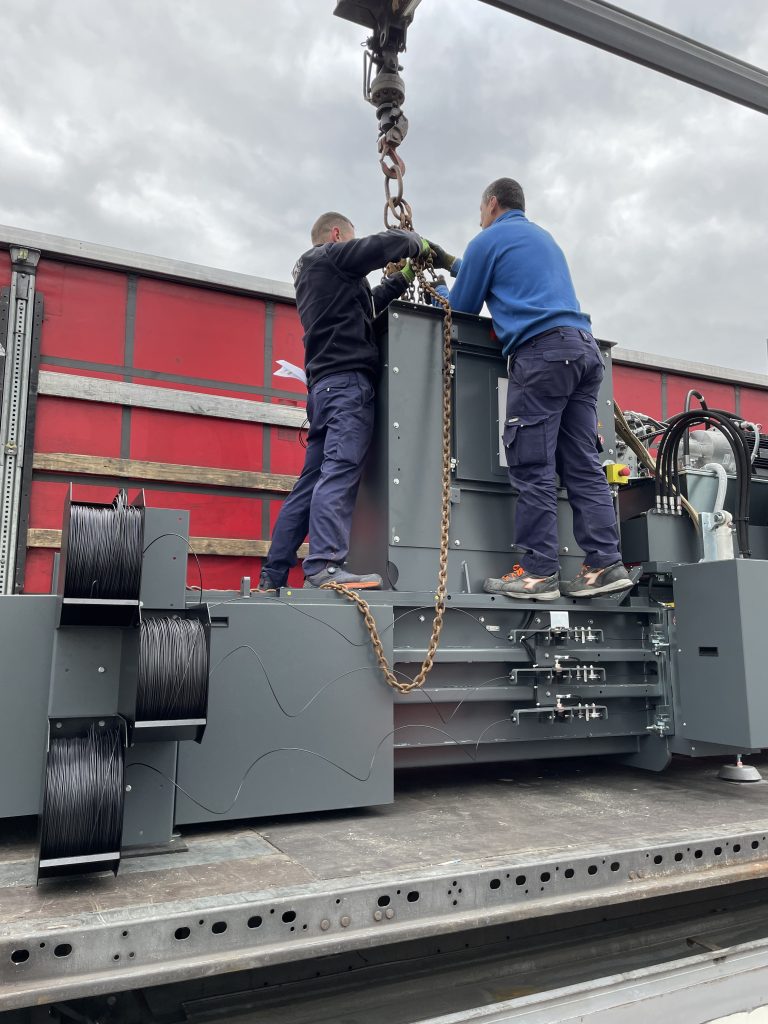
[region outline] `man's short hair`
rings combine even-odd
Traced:
[[[491,197],[495,196],[501,208],[508,210],[518,210],[525,211],[525,201],[522,187],[517,181],[506,177],[495,180],[483,191],[483,201],[487,203]]]
[[[311,240],[314,245],[319,245],[326,241],[326,237],[331,230],[335,227],[343,227],[352,228],[352,223],[347,217],[340,213],[331,211],[323,214],[318,218],[312,227],[311,232]]]

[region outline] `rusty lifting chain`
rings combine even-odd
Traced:
[[[443,627],[447,588],[451,487],[451,398],[453,369],[452,362],[452,314],[449,301],[436,291],[436,279],[430,256],[413,260],[421,301],[427,303],[432,300],[443,308],[442,463],[439,564],[432,632],[424,660],[416,676],[403,681],[388,663],[369,603],[357,593],[336,583],[325,583],[322,588],[335,590],[357,606],[363,617],[380,670],[388,685],[402,693],[407,693],[423,685],[433,665]],[[379,157],[384,179],[386,202],[384,212],[385,227],[413,231],[412,208],[404,197],[403,180],[405,166],[396,149],[405,134],[394,130],[390,120],[382,119],[380,104],[376,112],[380,115]],[[399,103],[395,104],[400,121],[405,121],[400,106],[405,92],[401,89]],[[391,94],[386,102],[397,100],[398,96]],[[396,270],[391,264],[385,272]],[[427,277],[428,272],[432,277],[431,283]],[[394,88],[389,80],[386,86]]]

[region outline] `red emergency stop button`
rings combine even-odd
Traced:
[[[628,477],[632,474],[629,466],[623,466],[619,471],[619,475],[623,477]]]

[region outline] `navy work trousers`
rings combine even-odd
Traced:
[[[307,404],[307,414],[310,424],[304,467],[296,484],[282,506],[272,534],[270,550],[264,568],[276,586],[284,586],[290,569],[297,561],[297,550],[309,533],[309,554],[303,563],[304,575],[314,575],[329,563],[340,564],[347,558],[353,510],[365,458],[371,441],[374,417],[374,389],[368,374],[351,371],[326,375],[310,387]]]
[[[589,332],[571,328],[556,328],[524,343],[510,356],[506,417],[503,436],[510,481],[519,492],[515,518],[515,545],[528,550],[519,557],[519,564],[532,575],[549,576],[559,571],[556,472],[565,488],[573,511],[574,536],[585,554],[585,563],[592,568],[602,568],[620,560],[618,529],[611,492],[597,450],[597,398],[605,367],[596,342]]]

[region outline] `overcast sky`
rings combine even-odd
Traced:
[[[231,269],[283,281],[308,241],[308,227],[319,211],[341,208],[364,234],[382,229],[383,186],[377,160],[375,111],[361,97],[363,29],[333,17],[334,0],[130,0],[31,0],[4,21],[0,99],[0,223]],[[477,233],[479,192],[492,178],[509,174],[524,183],[530,217],[553,232],[568,257],[582,307],[591,314],[596,333],[628,348],[766,372],[768,327],[768,118],[472,0],[421,0],[403,60],[411,130],[401,150],[407,165],[406,194],[413,206],[416,228],[456,253]],[[623,6],[752,63],[768,67],[768,4],[761,0],[625,0]]]

